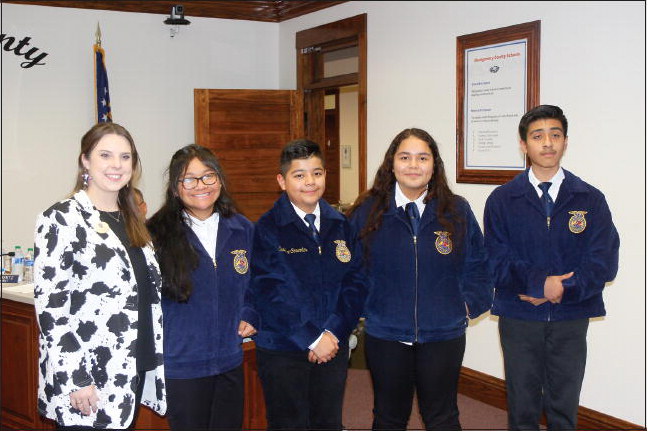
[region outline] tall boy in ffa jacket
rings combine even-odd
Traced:
[[[281,172],[276,179],[284,192],[271,209],[262,216],[256,224],[251,264],[252,284],[255,305],[261,319],[256,340],[258,370],[266,402],[268,429],[302,429],[342,430],[342,403],[348,363],[348,336],[357,323],[366,295],[366,279],[361,270],[360,250],[345,217],[321,199],[325,186],[325,169],[319,145],[307,140],[297,140],[286,144],[281,155]]]
[[[508,183],[495,189],[487,201],[485,211],[485,241],[494,275],[496,290],[492,313],[499,316],[500,337],[504,358],[510,430],[537,430],[540,416],[544,408],[548,430],[576,430],[578,402],[586,364],[586,337],[589,318],[605,315],[602,293],[605,283],[615,278],[618,266],[619,237],[603,194],[559,165],[567,144],[567,120],[560,107],[541,105],[524,114],[519,125],[520,145],[531,161],[531,168]]]

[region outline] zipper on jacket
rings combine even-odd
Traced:
[[[546,216],[547,222],[547,242],[549,246],[548,250],[551,251],[551,236],[550,232],[551,218],[549,215],[547,218]],[[551,302],[547,301],[549,303],[549,307],[548,311],[547,320],[549,323],[551,320],[551,315],[553,307]]]
[[[217,263],[216,259],[212,258],[213,266],[215,270],[217,267]]]
[[[413,235],[414,250],[415,258],[415,301],[414,310],[415,332],[415,342],[418,342],[418,255],[417,240],[417,236]]]

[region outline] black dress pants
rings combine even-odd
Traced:
[[[244,395],[244,380],[242,364],[235,369],[213,376],[190,379],[166,379],[166,384],[168,409],[167,416],[171,430],[242,430]]]
[[[373,430],[406,430],[411,413],[413,397],[416,389],[421,416],[427,430],[461,430],[457,400],[457,386],[464,353],[466,340],[465,335],[448,341],[407,344],[379,339],[366,334],[365,351],[374,389],[374,411]]]
[[[331,361],[321,364],[308,362],[308,352],[292,352],[274,351],[256,347],[256,357],[259,375],[262,385],[266,406],[266,414],[269,430],[343,430],[342,419],[343,400],[348,366],[348,345],[340,345],[338,353]]]
[[[586,336],[589,323],[588,318],[568,321],[528,321],[499,317],[500,339],[503,351],[507,393],[509,430],[538,430],[540,418],[543,408],[546,414],[548,430],[576,430],[577,414],[580,393],[585,370],[587,349]]]

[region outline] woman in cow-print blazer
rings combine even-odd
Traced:
[[[131,180],[139,173],[139,161],[132,137],[122,126],[112,123],[94,125],[82,138],[77,185],[73,196],[52,206],[38,217],[35,233],[35,305],[40,331],[40,344],[38,406],[40,413],[64,428],[127,429],[134,422],[140,402],[163,414],[166,410],[162,349],[162,315],[159,292],[161,280],[157,263],[150,245],[150,237],[142,219],[138,217]]]

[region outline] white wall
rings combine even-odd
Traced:
[[[620,267],[617,279],[605,291],[608,316],[590,324],[588,365],[580,405],[641,425],[645,425],[645,52],[645,6],[643,2],[486,2],[356,1],[343,4],[284,22],[280,26],[280,83],[282,88],[293,88],[295,84],[294,34],[298,31],[363,13],[368,13],[368,186],[372,183],[374,175],[392,138],[405,127],[417,126],[428,130],[438,141],[452,188],[469,200],[477,217],[481,222],[485,200],[494,186],[455,184],[456,42],[457,36],[541,19],[541,102],[562,106],[569,120],[569,149],[563,161],[564,166],[605,192],[621,238]],[[464,365],[470,368],[504,378],[495,318],[483,317],[470,327]]]
[[[20,38],[31,36],[30,44],[49,54],[43,60],[47,64],[24,69],[19,66],[24,59],[11,52],[2,50],[2,246],[32,245],[36,215],[70,192],[74,184],[81,136],[94,124],[94,59],[92,47],[98,21],[102,32],[102,45],[106,52],[113,120],[125,126],[133,136],[142,159],[144,171],[140,185],[148,202],[150,215],[161,206],[163,195],[163,174],[174,151],[194,141],[193,88],[239,88],[276,89],[278,85],[278,24],[235,20],[210,19],[187,16],[191,24],[180,28],[180,33],[172,39],[163,15],[2,4],[2,33]]]
[[[358,161],[359,157],[358,134],[359,125],[358,120],[358,85],[340,87],[339,99],[340,109],[340,146],[350,146],[351,150],[351,167],[345,169],[340,163],[340,202],[350,204],[354,202],[359,193],[359,166]]]

